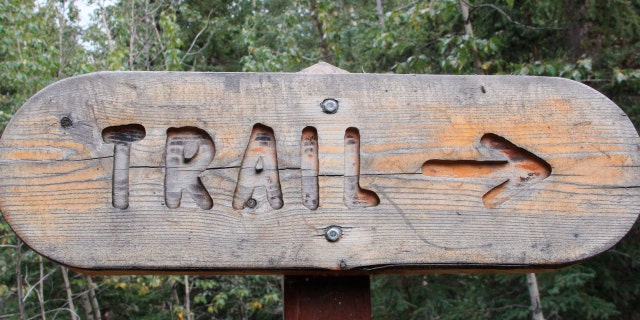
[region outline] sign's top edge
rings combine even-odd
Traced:
[[[410,73],[406,74],[390,73],[316,73],[291,72],[278,72],[274,71],[266,72],[241,72],[225,71],[219,72],[201,71],[106,71],[99,71],[82,74],[67,78],[75,78],[96,75],[131,74],[151,74],[160,75],[164,74],[171,75],[181,74],[188,75],[292,75],[310,77],[347,77],[370,76],[397,77],[426,77],[467,78],[471,77],[476,78],[533,78],[556,79],[561,79],[573,82],[575,81],[567,78],[547,76],[506,74],[500,75],[489,75],[467,74],[463,75],[449,74],[422,74]]]

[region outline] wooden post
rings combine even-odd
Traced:
[[[532,315],[533,320],[544,320],[544,318],[541,305],[540,296],[538,288],[537,281],[535,273],[527,273],[526,275],[527,279],[527,283],[529,291],[531,303]]]
[[[284,320],[306,320],[345,319],[352,320],[371,319],[370,284],[370,276],[317,276],[311,275],[295,276],[285,275],[283,279],[284,287]],[[306,74],[345,74],[347,71],[322,62],[299,72]],[[317,177],[317,156],[313,157],[302,157],[302,168],[311,167],[315,169]],[[310,146],[316,146],[315,150],[317,154],[317,133],[315,129],[306,140],[315,141]],[[315,165],[305,165],[304,161],[310,161],[307,159],[315,159]],[[349,171],[359,171],[359,158],[354,161],[358,166]],[[359,157],[359,149],[358,151],[353,156]],[[345,177],[349,170],[345,167]],[[317,186],[317,180],[312,185]],[[353,191],[359,190],[359,185]],[[356,177],[355,173],[349,175]],[[318,207],[316,203],[313,210]],[[308,148],[308,144],[302,148]]]
[[[284,276],[284,320],[322,320],[326,319],[365,320],[371,319],[370,284],[370,276]]]

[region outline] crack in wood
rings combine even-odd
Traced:
[[[400,207],[400,206],[393,201],[382,189],[378,188],[380,193],[392,206],[401,217],[404,222],[414,233],[422,242],[428,245],[439,249],[446,250],[464,250],[482,248],[491,247],[493,244],[489,243],[483,245],[460,247],[444,246],[437,244],[432,241],[427,239],[415,228],[413,224],[408,218],[405,213]]]

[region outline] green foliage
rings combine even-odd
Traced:
[[[524,275],[421,275],[419,276],[384,276],[375,278],[372,292],[375,317],[381,319],[397,319],[399,314],[408,319],[531,319],[529,308],[529,299]],[[385,292],[393,292],[397,294],[390,299],[383,296]],[[498,291],[490,291],[485,288],[502,288]],[[390,284],[393,288],[384,288]],[[387,301],[378,302],[382,298]]]
[[[91,71],[82,54],[82,49],[78,42],[79,31],[76,26],[68,23],[78,15],[74,6],[61,4],[54,1],[48,1],[37,7],[33,2],[12,0],[0,0],[0,127],[4,128],[13,113],[31,96],[48,84],[63,77]]]
[[[194,298],[197,307],[214,316],[218,319],[234,319],[239,318],[246,319],[250,318],[259,319],[276,319],[281,317],[281,306],[280,279],[276,277],[259,276],[247,277],[234,276],[232,277],[215,277],[212,279],[206,279],[196,280],[195,287],[197,293]]]
[[[98,5],[88,26],[78,26],[78,7],[74,1],[38,1],[0,0],[0,124],[2,128],[25,100],[50,83],[68,76],[102,70],[269,71],[298,71],[322,59],[351,72],[457,74],[503,74],[564,77],[579,81],[604,93],[623,108],[637,127],[640,123],[640,5],[639,1],[531,0],[502,0],[468,1],[473,36],[465,31],[458,0],[383,0],[383,17],[378,16],[375,0],[252,0],[214,1],[90,0]],[[197,319],[277,319],[282,311],[280,285],[277,277],[210,277],[122,276],[94,278],[93,282],[103,319],[188,319],[190,315]],[[444,275],[380,276],[372,278],[373,311],[375,319],[530,319],[531,313],[525,275]],[[636,223],[629,235],[610,251],[576,266],[538,275],[543,311],[547,319],[640,319],[640,226]],[[43,307],[50,318],[70,319],[60,266],[44,260],[42,275],[38,255],[21,244],[4,221],[0,221],[0,315],[19,318],[17,271],[21,273],[26,317],[38,317],[41,309],[38,297],[42,289]],[[71,290],[76,312],[86,319],[84,299],[90,287],[86,276],[71,272]]]
[[[104,313],[119,315],[117,319],[186,319],[185,294],[185,286],[188,282],[190,297],[190,312],[201,317],[220,319],[278,319],[281,313],[279,279],[275,277],[260,276],[246,277],[235,276],[231,277],[202,277],[121,276],[119,277],[104,277],[100,286],[101,308]],[[86,286],[86,283],[76,282],[79,287]]]
[[[531,319],[529,296],[524,275],[497,274],[498,275],[430,275],[408,276],[380,276],[374,278],[372,288],[372,301],[376,319],[397,319],[401,314],[403,319]],[[587,265],[562,269],[556,272],[538,274],[538,280],[544,313],[547,319],[615,319],[621,315],[620,306],[605,293],[594,289],[597,282],[597,270]],[[632,315],[637,314],[636,310],[627,314]],[[615,286],[608,290],[613,291]]]

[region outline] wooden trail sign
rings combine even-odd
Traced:
[[[611,247],[631,228],[640,211],[640,138],[623,112],[605,97],[582,84],[557,78],[498,76],[432,76],[428,75],[175,73],[107,72],[76,77],[57,82],[38,93],[17,112],[6,129],[0,143],[0,210],[15,232],[37,252],[70,267],[104,273],[122,271],[307,273],[320,272],[364,273],[434,269],[552,268],[585,259]]]

